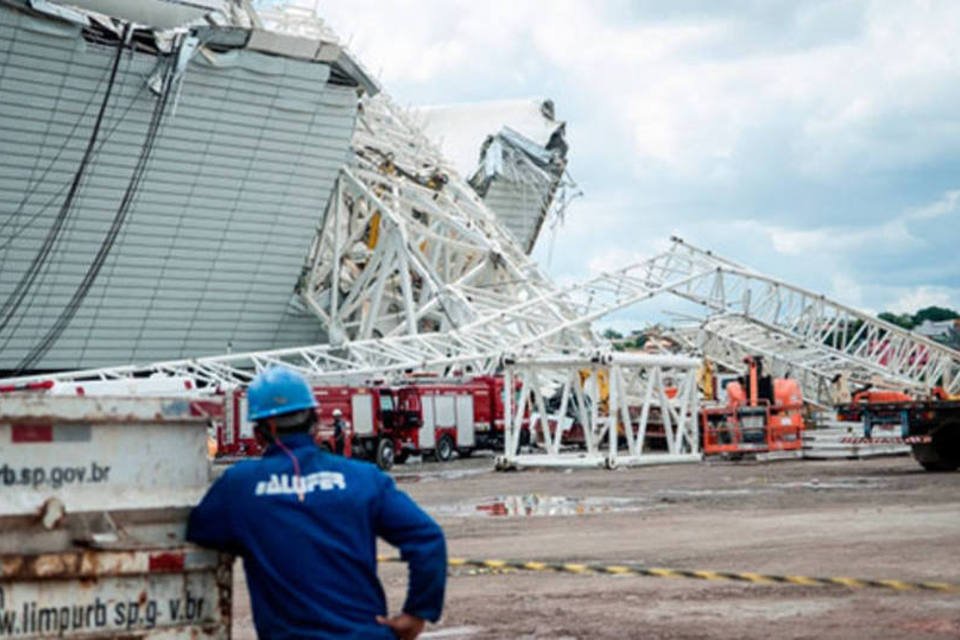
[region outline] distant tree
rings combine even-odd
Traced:
[[[602,337],[608,340],[623,340],[623,335],[610,327],[602,332]]]
[[[881,319],[906,329],[912,329],[929,320],[935,322],[960,318],[960,313],[952,309],[935,306],[931,306],[918,310],[915,314],[906,313],[898,314],[887,311],[881,313],[877,316]]]
[[[916,312],[913,317],[915,324],[918,325],[925,321],[939,322],[958,318],[960,315],[955,310],[947,308],[935,306],[930,306]]]
[[[878,315],[879,319],[889,322],[905,329],[912,329],[915,325],[912,314],[897,314],[886,311],[888,312],[883,312]]]

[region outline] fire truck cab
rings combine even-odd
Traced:
[[[331,451],[337,450],[334,435],[334,411],[339,409],[346,426],[344,454],[374,461],[382,469],[390,469],[396,461],[403,461],[412,445],[409,433],[415,425],[411,424],[409,412],[404,410],[400,392],[391,386],[347,386],[315,387],[314,392],[319,406],[316,439],[320,446]]]
[[[489,375],[454,381],[420,381],[404,389],[418,395],[421,406],[421,423],[417,433],[416,448],[426,455],[430,455],[439,461],[449,461],[456,450],[461,457],[468,457],[477,449],[501,450],[504,445],[505,424],[504,419],[504,381],[502,377]]]

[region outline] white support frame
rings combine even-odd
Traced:
[[[697,421],[699,402],[695,377],[700,360],[679,356],[606,353],[589,356],[560,356],[505,359],[504,388],[510,391],[520,387],[518,396],[505,403],[505,424],[504,453],[497,461],[498,468],[546,467],[617,467],[697,461],[701,460]],[[650,451],[651,436],[648,430],[652,411],[659,412],[667,451]],[[584,434],[583,450],[571,450],[563,445],[563,434],[574,424],[580,425]],[[529,429],[530,441],[541,443],[542,453],[521,453],[520,445],[524,429]],[[606,374],[609,394],[604,407],[601,396],[601,371]],[[677,392],[672,398],[667,390],[671,387]],[[625,447],[620,448],[621,432]]]
[[[743,355],[765,355],[774,371],[800,378],[807,401],[829,405],[828,382],[836,373],[846,372],[854,384],[880,384],[923,392],[940,381],[949,393],[960,393],[960,353],[954,350],[804,290],[754,272],[677,240],[668,250],[652,258],[564,289],[548,286],[536,292],[498,291],[489,298],[494,309],[475,310],[476,319],[464,321],[459,328],[442,332],[407,334],[287,349],[99,369],[11,380],[17,383],[41,379],[70,380],[109,379],[156,374],[190,376],[217,386],[243,384],[266,365],[284,363],[314,378],[327,380],[381,376],[392,371],[459,368],[462,372],[488,372],[494,369],[502,353],[523,351],[533,356],[601,349],[602,343],[590,331],[590,323],[608,313],[669,292],[700,303],[711,312],[693,343],[713,359],[738,370]],[[883,344],[883,349],[870,349],[869,344]]]
[[[555,289],[470,186],[449,164],[408,115],[383,94],[363,99],[353,142],[353,163],[341,170],[336,188],[319,227],[306,266],[307,275],[298,290],[305,305],[320,319],[335,345],[357,340],[451,330],[512,303]],[[552,316],[570,319],[569,311],[561,307],[543,310]],[[539,210],[544,202],[530,204]]]
[[[684,286],[670,289],[672,293],[705,306],[713,313],[703,323],[697,345],[704,354],[719,362],[740,368],[743,355],[765,355],[778,373],[791,374],[801,380],[806,400],[829,405],[829,381],[838,373],[845,373],[853,384],[870,384],[903,389],[922,395],[935,386],[943,386],[948,393],[960,393],[960,352],[818,294],[751,270],[676,240],[674,246],[684,246],[691,252],[717,261],[715,272],[708,277],[695,279]]]

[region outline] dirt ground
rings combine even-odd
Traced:
[[[854,461],[715,462],[606,471],[602,470],[493,472],[491,459],[402,465],[393,473],[402,487],[430,512],[446,530],[451,557],[566,561],[637,562],[648,566],[778,574],[960,582],[960,473],[927,474],[908,456]],[[960,638],[960,594],[749,584],[688,579],[516,572],[492,574],[464,568],[451,570],[444,616],[439,624],[429,626],[424,638],[549,638],[553,640],[580,638],[811,638]],[[239,570],[235,598],[235,638],[254,638],[246,589]],[[389,564],[380,569],[393,612],[402,604],[406,585],[405,565]]]

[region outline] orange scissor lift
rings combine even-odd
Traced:
[[[768,375],[763,375],[762,358],[755,356],[749,356],[743,360],[749,366],[747,375],[726,385],[727,405],[720,407],[703,408],[701,414],[702,451],[706,455],[758,453],[798,450],[802,448],[802,433],[804,429],[802,393],[796,381],[789,379],[773,379]]]

